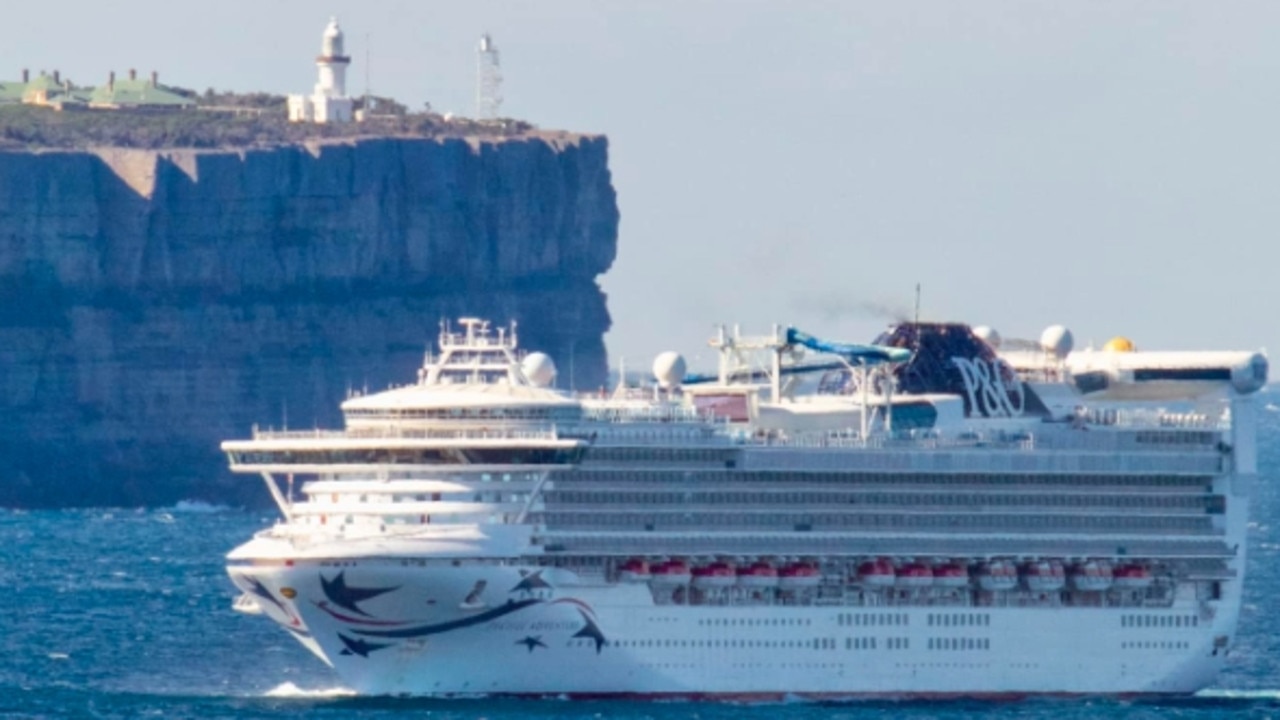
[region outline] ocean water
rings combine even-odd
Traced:
[[[1259,398],[1261,481],[1255,486],[1246,602],[1236,647],[1217,685],[1194,698],[1174,701],[1034,700],[1011,702],[859,702],[831,704],[797,702],[753,705],[489,700],[441,701],[352,698],[324,666],[268,621],[232,612],[234,592],[222,569],[224,553],[273,520],[275,516],[189,504],[161,510],[106,509],[32,513],[0,510],[0,718],[67,717],[106,718],[278,718],[304,714],[318,718],[422,717],[444,720],[518,718],[704,719],[959,718],[979,714],[1013,718],[1149,717],[1158,718],[1280,717],[1280,568],[1276,567],[1280,552],[1280,393]]]

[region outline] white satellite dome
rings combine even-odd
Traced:
[[[1072,333],[1065,327],[1061,325],[1054,325],[1045,329],[1041,335],[1040,344],[1044,351],[1053,355],[1060,360],[1065,359],[1070,353],[1073,348],[1074,340]]]
[[[678,353],[671,350],[657,355],[653,363],[652,371],[660,386],[666,389],[678,387],[682,382],[687,370],[686,360]]]
[[[1267,383],[1269,368],[1268,358],[1261,353],[1251,353],[1245,361],[1235,364],[1231,369],[1231,382],[1236,391],[1242,394],[1248,394],[1262,389]]]
[[[540,352],[533,352],[524,358],[521,365],[525,377],[534,385],[538,387],[549,387],[555,379],[557,371],[553,360],[547,355]]]
[[[972,331],[974,335],[984,342],[994,350],[999,349],[1002,339],[999,333],[992,327],[983,325],[974,327]]]

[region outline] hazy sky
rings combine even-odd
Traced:
[[[373,91],[415,105],[470,114],[473,106],[476,37],[488,30],[502,52],[505,113],[546,127],[606,133],[622,216],[618,260],[603,280],[614,322],[607,345],[634,368],[666,348],[709,359],[704,343],[714,322],[736,322],[759,329],[778,321],[837,339],[868,340],[897,312],[910,314],[916,282],[923,285],[922,317],[993,325],[1006,336],[1034,337],[1051,322],[1073,328],[1078,347],[1124,333],[1144,348],[1280,348],[1280,251],[1275,240],[1280,223],[1280,2],[1156,2],[586,2],[230,1],[118,0],[112,3],[47,1],[6,6],[0,75],[57,68],[78,83],[100,84],[111,69],[160,70],[162,82],[196,88],[303,92],[315,82],[313,60],[328,15],[338,15],[354,57],[348,86],[362,92],[368,67]]]

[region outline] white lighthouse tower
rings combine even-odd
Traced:
[[[322,38],[321,54],[315,59],[319,77],[311,96],[291,95],[288,99],[289,120],[296,122],[351,122],[353,115],[353,100],[346,96],[345,77],[347,67],[350,63],[350,57],[344,54],[344,36],[336,18],[331,18]]]

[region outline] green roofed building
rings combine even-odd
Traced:
[[[169,87],[159,84],[157,74],[153,72],[149,80],[137,80],[135,71],[130,71],[128,80],[117,80],[113,71],[107,84],[93,89],[88,98],[88,105],[92,108],[108,108],[112,109],[127,108],[178,109],[195,107],[196,103],[194,98],[175,92]]]
[[[76,87],[68,80],[63,79],[57,70],[51,75],[42,72],[38,77],[25,84],[20,101],[25,104],[48,106],[58,109],[69,107],[85,107],[88,101],[89,89]]]
[[[22,103],[27,84],[23,82],[0,81],[0,105],[17,104]]]
[[[79,87],[63,79],[57,70],[50,74],[42,72],[33,80],[24,69],[22,82],[0,81],[0,105],[21,104],[48,106],[56,109],[81,108],[108,109],[183,109],[196,107],[195,99],[158,83],[158,76],[154,71],[149,79],[140,80],[132,69],[127,80],[117,81],[112,71],[107,84],[99,87]]]

